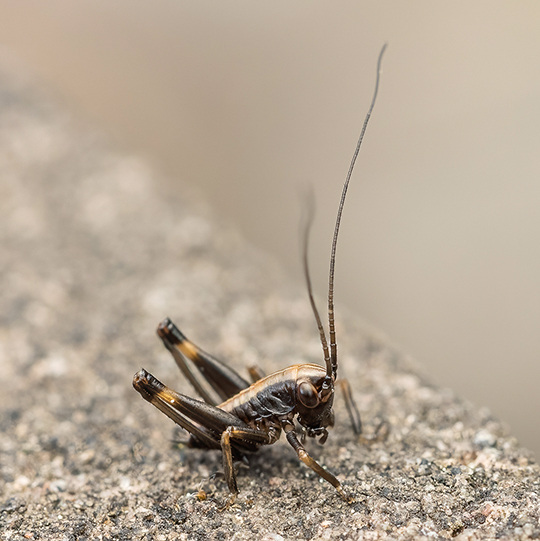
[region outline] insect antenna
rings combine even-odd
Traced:
[[[371,115],[374,108],[378,92],[380,77],[382,60],[387,44],[385,44],[382,48],[378,58],[376,80],[374,92],[370,106],[364,121],[363,125],[349,168],[343,188],[337,214],[331,251],[329,278],[328,303],[329,336],[330,344],[330,363],[326,362],[327,370],[327,377],[332,377],[335,379],[337,375],[337,350],[334,309],[334,282],[335,260],[336,248],[342,213],[347,192],[350,180],[361,146],[366,129]],[[325,341],[326,343],[326,337],[323,343],[323,349],[326,358]]]
[[[312,284],[309,270],[308,255],[309,236],[314,217],[315,206],[313,190],[311,188],[307,194],[307,201],[305,215],[301,228],[302,236],[301,240],[302,244],[302,257],[303,269],[307,287],[310,304],[315,318],[319,333],[327,371],[327,375],[332,374],[332,366],[330,358],[330,354],[326,335],[313,295]]]

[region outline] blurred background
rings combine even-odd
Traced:
[[[253,244],[276,255],[294,280],[301,281],[298,247],[298,225],[305,184],[313,184],[318,206],[312,238],[312,269],[316,290],[324,304],[331,236],[342,183],[372,94],[377,56],[383,43],[388,42],[378,103],[365,140],[345,210],[337,260],[337,308],[346,305],[425,365],[434,382],[452,388],[479,406],[484,405],[509,424],[522,443],[540,455],[539,409],[540,337],[540,3],[533,1],[460,0],[443,3],[430,0],[321,2],[312,0],[260,2],[233,0],[219,2],[171,0],[0,1],[0,36],[4,54],[18,58],[81,117],[108,133],[118,147],[144,157],[169,180],[162,189],[181,194],[179,186],[189,184],[199,191],[219,220],[235,224]]]

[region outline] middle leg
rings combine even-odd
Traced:
[[[231,440],[247,442],[258,446],[272,443],[277,439],[274,433],[266,432],[249,428],[241,428],[233,426],[229,426],[221,435],[221,446],[223,457],[223,463],[225,478],[227,482],[229,490],[231,494],[227,502],[224,503],[223,510],[233,504],[236,499],[238,493],[238,489],[233,461],[233,449],[231,444]]]

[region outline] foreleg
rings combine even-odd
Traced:
[[[343,394],[344,399],[351,423],[353,431],[359,437],[362,433],[362,424],[359,412],[356,404],[354,400],[348,380],[344,379],[338,379],[335,384],[340,387]]]
[[[351,504],[354,500],[346,494],[337,478],[331,473],[320,466],[308,453],[299,440],[294,427],[292,423],[287,422],[283,427],[288,441],[298,455],[299,459],[321,477],[334,486],[337,491],[344,501]]]
[[[358,439],[361,443],[368,444],[385,440],[389,432],[388,423],[383,419],[377,426],[373,434],[365,435],[362,432],[362,424],[359,412],[356,404],[354,400],[349,382],[345,379],[340,379],[335,382],[341,389],[354,433],[358,436]]]

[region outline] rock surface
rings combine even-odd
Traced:
[[[226,359],[239,371],[256,362],[268,372],[301,361],[321,362],[320,345],[303,286],[288,286],[273,261],[242,241],[234,231],[212,221],[202,205],[180,185],[176,199],[162,193],[156,178],[139,160],[112,152],[100,137],[79,126],[15,70],[0,61],[0,368],[2,376],[0,399],[0,539],[108,540],[119,539],[268,540],[295,539],[529,539],[540,538],[539,467],[490,414],[431,384],[412,361],[338,307],[340,373],[350,379],[368,433],[383,417],[391,428],[387,440],[367,446],[354,441],[342,400],[336,399],[336,426],[324,447],[308,441],[309,452],[339,477],[356,502],[348,506],[333,489],[300,463],[283,441],[250,457],[250,466],[239,465],[239,502],[221,513],[215,501],[227,495],[219,453],[178,447],[172,423],[142,399],[131,387],[132,376],[142,366],[179,391],[194,394],[154,335],[156,324],[168,314],[200,346]]]

